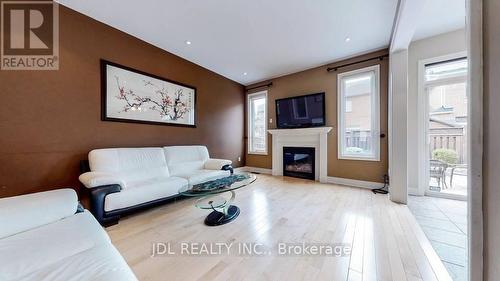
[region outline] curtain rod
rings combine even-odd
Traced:
[[[342,68],[353,65],[370,61],[377,59],[382,60],[385,58],[383,57],[389,57],[389,54],[384,54],[386,55],[383,55],[367,59],[355,62],[345,64],[337,66],[327,68],[327,72],[336,71],[340,68]]]
[[[247,91],[248,91],[260,88],[265,87],[267,88],[272,86],[273,84],[271,81],[270,83],[257,86],[249,88],[244,89]]]
[[[436,62],[425,64],[426,67],[430,66],[437,65],[444,63],[448,63],[458,61],[465,60],[468,58],[465,56],[461,57],[459,57],[447,60]]]

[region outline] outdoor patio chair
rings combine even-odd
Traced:
[[[436,179],[438,183],[438,185],[441,189],[441,185],[443,185],[443,189],[447,188],[447,185],[445,179],[446,174],[445,174],[447,167],[448,169],[448,164],[442,161],[433,159],[431,160],[430,161],[430,177]]]
[[[455,169],[463,169],[467,170],[467,164],[455,164],[450,166],[451,167],[450,182],[450,187],[453,188],[453,178],[455,173]]]

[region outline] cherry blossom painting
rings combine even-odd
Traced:
[[[102,84],[102,99],[103,107],[102,114],[103,120],[108,121],[143,123],[167,125],[195,127],[195,112],[196,88],[176,82],[150,74],[103,60],[101,60]]]

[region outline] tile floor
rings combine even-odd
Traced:
[[[455,281],[463,281],[467,280],[467,207],[466,201],[462,201],[439,198],[424,196],[409,196],[408,205],[421,227],[450,274]]]

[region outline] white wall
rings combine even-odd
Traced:
[[[401,50],[390,54],[390,76],[389,105],[389,166],[390,192],[389,196],[392,201],[405,204],[407,203],[408,188],[407,173],[407,113],[408,67],[408,50]]]
[[[466,34],[465,29],[459,30],[412,42],[410,45],[408,53],[408,143],[408,189],[410,194],[417,194],[419,184],[418,167],[418,156],[419,152],[416,148],[418,147],[418,117],[417,113],[418,97],[418,64],[420,60],[428,59],[450,54],[466,51]]]
[[[484,275],[484,280],[492,281],[499,280],[500,272],[500,170],[500,109],[499,111],[500,102],[500,1],[496,0],[483,0],[484,25],[483,29],[484,41],[484,100],[484,135],[483,184],[484,235],[484,266],[485,270]]]

